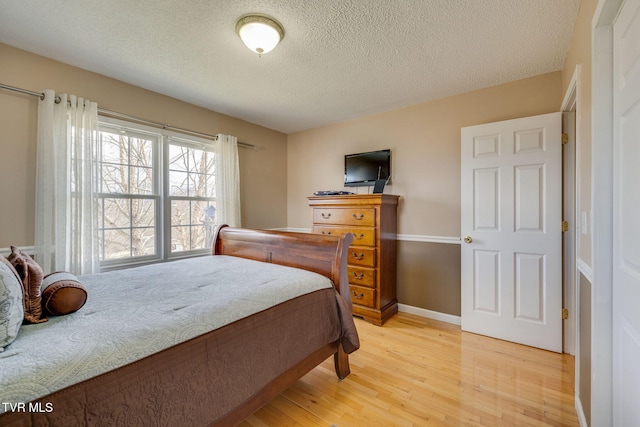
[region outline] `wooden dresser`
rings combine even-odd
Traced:
[[[381,325],[398,310],[396,294],[397,237],[397,208],[399,196],[384,194],[364,194],[360,195],[314,196],[308,198],[313,211],[313,233],[326,234],[336,234],[353,233],[354,239],[348,254],[348,268],[350,292],[353,304],[353,313],[376,325]]]

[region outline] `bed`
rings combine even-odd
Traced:
[[[348,354],[358,349],[359,341],[351,313],[345,258],[352,236],[343,237],[222,227],[216,233],[213,255],[81,277],[89,293],[87,304],[76,313],[51,318],[45,323],[22,326],[17,339],[0,354],[0,426],[144,425],[163,426],[229,426],[237,424],[327,358],[333,356],[337,376],[342,379],[350,374]],[[52,338],[55,330],[63,331],[60,337]]]

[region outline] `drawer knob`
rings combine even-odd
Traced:
[[[356,274],[358,273],[354,272],[353,273],[354,278],[358,280],[362,280],[364,277],[364,273]]]
[[[323,212],[322,211],[321,215],[323,219],[329,219],[331,217],[331,213],[326,214]]]
[[[332,234],[331,231],[327,232],[323,231],[321,231],[321,234],[326,235],[330,235]]]
[[[366,235],[362,233],[356,236],[355,237],[356,240],[360,240],[364,238],[365,236]]]
[[[354,291],[353,290],[352,295],[355,299],[363,299],[364,295],[363,293],[358,294]]]
[[[364,257],[364,253],[361,253],[359,256],[356,252],[352,252],[352,256],[356,259],[358,260],[362,260]]]
[[[354,219],[358,220],[362,220],[364,218],[364,214],[356,215],[354,212],[353,217]]]

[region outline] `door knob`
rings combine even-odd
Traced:
[[[464,237],[464,242],[467,243],[472,243],[473,239],[471,238],[473,237],[467,236]]]

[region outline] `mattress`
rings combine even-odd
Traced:
[[[228,256],[219,255],[195,258],[80,277],[88,292],[88,301],[80,311],[66,316],[52,317],[46,323],[22,326],[17,339],[0,356],[0,402],[28,402],[91,378],[119,368],[184,342],[304,295],[332,288],[332,283],[321,275],[303,270]],[[0,413],[8,409],[5,405],[1,405]]]

